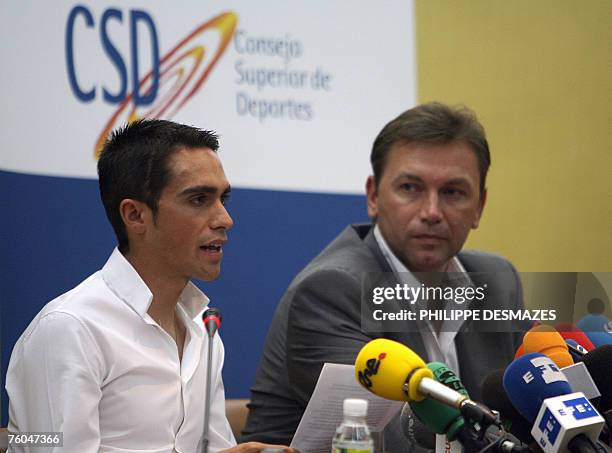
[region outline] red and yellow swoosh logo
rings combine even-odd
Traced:
[[[144,108],[139,108],[132,103],[133,93],[129,94],[115,112],[105,126],[94,147],[94,155],[97,159],[106,139],[111,131],[120,124],[129,123],[142,118],[172,118],[193,95],[199,90],[226,49],[234,33],[237,22],[237,15],[232,12],[225,12],[215,17],[198,27],[183,39],[171,50],[160,59],[160,75],[158,96],[153,104]],[[146,93],[150,89],[152,70],[139,81],[139,89],[141,93]],[[209,55],[209,48],[217,49]]]

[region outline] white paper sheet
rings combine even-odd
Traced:
[[[359,385],[355,377],[354,366],[326,363],[323,367],[314,391],[291,443],[291,447],[298,449],[302,453],[329,453],[331,449],[331,444],[336,428],[342,421],[343,411],[342,406],[345,398],[361,398],[368,401],[367,423],[372,431],[381,431],[393,417],[402,408],[403,402],[386,400],[369,392]]]

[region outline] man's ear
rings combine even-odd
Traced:
[[[478,211],[473,223],[472,224],[472,229],[474,229],[478,228],[486,202],[487,196],[487,191],[485,187],[480,197]]]
[[[367,179],[366,184],[367,206],[368,216],[375,220],[378,214],[377,197],[377,191],[376,182],[374,176],[370,175]]]
[[[127,232],[132,235],[141,235],[145,233],[148,224],[149,224],[151,216],[151,210],[146,204],[137,200],[129,199],[123,199],[119,206],[119,211]]]

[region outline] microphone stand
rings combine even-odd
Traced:
[[[212,364],[213,342],[213,338],[218,328],[220,327],[221,317],[219,310],[211,308],[204,312],[202,316],[205,328],[208,334],[209,339],[208,343],[205,392],[204,411],[204,424],[203,428],[202,453],[208,453],[209,439],[209,426],[211,399],[211,376]]]
[[[207,359],[208,367],[207,365],[206,378],[205,398],[204,417],[203,439],[202,448],[202,453],[208,453],[209,435],[210,402],[210,398],[211,390],[210,392],[211,368],[210,364],[212,360],[212,337],[209,337]]]

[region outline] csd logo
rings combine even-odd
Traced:
[[[94,146],[94,154],[96,158],[108,134],[117,126],[143,118],[157,118],[170,119],[198,92],[225,51],[234,34],[238,20],[236,13],[229,11],[218,14],[195,27],[164,54],[160,55],[161,44],[158,38],[157,26],[152,16],[143,10],[133,9],[127,12],[114,8],[107,8],[97,19],[86,6],[77,5],[70,12],[67,19],[65,37],[65,50],[68,81],[76,98],[85,103],[93,102],[100,90],[103,101],[118,106],[104,126]],[[97,28],[100,44],[109,60],[102,62],[91,62],[86,55],[77,55],[75,51],[85,34],[96,33]],[[85,74],[91,74],[91,64],[96,68],[104,64],[111,65],[118,75],[119,87],[112,90],[113,82],[98,80],[93,77],[87,78]],[[151,68],[141,76],[139,66],[140,47],[149,48],[151,53]],[[119,27],[123,27],[129,40],[129,52],[124,55],[120,54],[121,35]]]
[[[124,15],[121,10],[113,8],[106,9],[97,22],[89,9],[81,5],[77,5],[70,12],[66,23],[65,46],[67,73],[70,86],[75,96],[82,102],[89,102],[94,100],[96,96],[96,84],[91,81],[78,80],[74,50],[75,44],[75,32],[78,32],[78,36],[88,32],[84,29],[93,29],[98,26],[100,44],[117,73],[119,81],[119,88],[116,92],[112,92],[101,83],[102,97],[106,103],[117,104],[123,101],[127,95],[128,69],[131,68],[131,80],[134,105],[150,105],[155,99],[159,90],[160,74],[160,63],[158,33],[152,17],[144,11],[134,9],[129,11],[126,26],[129,26],[130,51],[129,61],[119,53],[117,42],[113,40],[109,31],[109,27],[123,26]],[[147,30],[151,53],[152,67],[151,84],[145,94],[139,90],[139,41],[142,46],[144,37],[142,31],[143,25]],[[141,23],[141,32],[137,31]]]
[[[366,365],[365,370],[359,371],[358,375],[359,381],[363,386],[367,388],[371,388],[373,384],[371,378],[371,377],[376,375],[380,366],[382,360],[386,357],[386,353],[382,353],[376,358],[372,358],[366,361]]]

